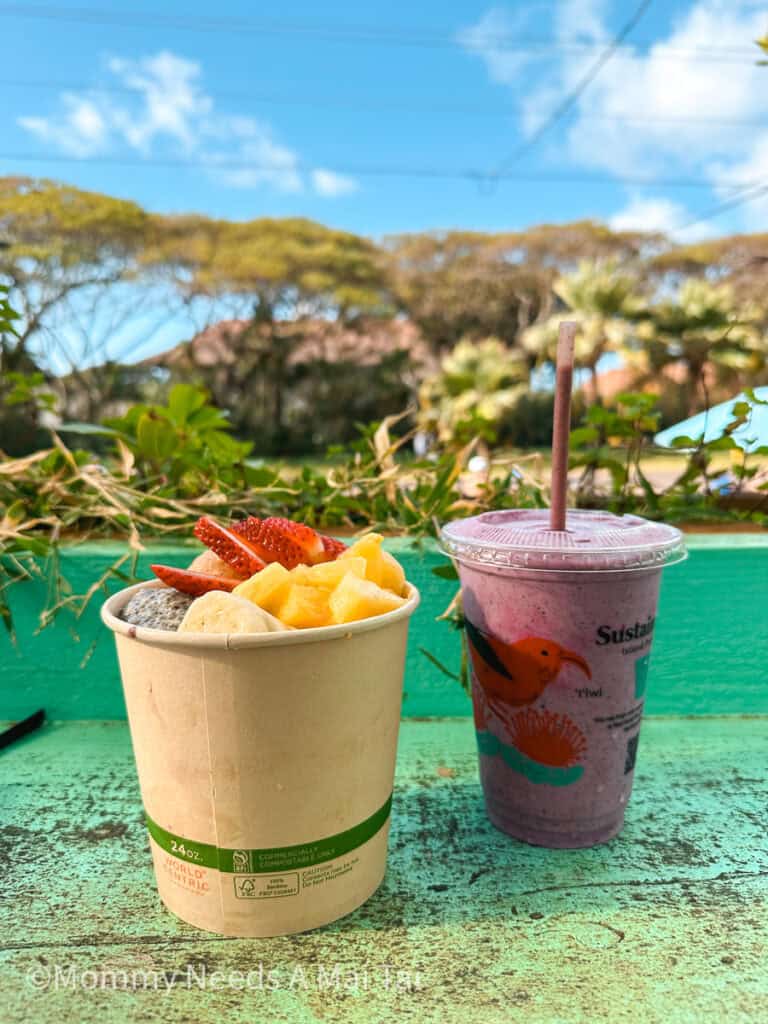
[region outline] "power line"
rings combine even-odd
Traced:
[[[262,164],[236,159],[145,158],[126,156],[83,156],[0,152],[0,160],[22,163],[59,163],[146,167],[151,169],[200,168],[210,171],[240,170],[266,174],[289,172],[310,174],[316,167],[298,162],[288,165]],[[497,180],[504,181],[629,185],[668,188],[712,188],[712,181],[694,178],[665,178],[641,176],[615,176],[539,170],[534,169],[526,171],[512,171],[501,173]],[[487,180],[487,172],[471,168],[463,169],[437,166],[355,164],[322,168],[331,172],[362,177],[406,177],[432,179],[455,179],[481,183]],[[733,189],[752,188],[759,184],[754,181],[732,182]]]
[[[678,233],[717,217],[721,214],[750,202],[768,193],[768,184],[763,183],[746,187],[742,193],[721,203],[682,225],[680,228],[674,230]]]
[[[489,177],[496,178],[536,146],[545,134],[569,113],[575,106],[581,96],[606,64],[614,55],[624,40],[633,30],[645,14],[653,0],[642,0],[632,15],[597,59],[578,80],[575,85],[554,109],[533,134],[520,145],[515,150],[509,157],[501,162]]]
[[[490,107],[486,104],[444,104],[438,101],[428,104],[416,104],[407,99],[399,103],[375,97],[368,100],[316,94],[290,94],[247,92],[225,90],[207,93],[212,100],[308,107],[315,109],[338,109],[368,112],[388,112],[422,114],[435,114],[498,117],[512,117],[516,113],[510,106]],[[768,128],[768,119],[722,118],[704,116],[648,115],[595,115],[581,112],[579,116],[584,120],[625,124],[695,124],[725,126],[761,127]],[[137,90],[127,86],[107,85],[71,81],[0,79],[0,88],[12,88],[69,91],[92,95],[107,94],[137,96]]]
[[[189,31],[304,36],[317,39],[355,44],[366,43],[382,45],[433,47],[456,47],[461,45],[456,33],[436,33],[429,30],[393,25],[328,24],[317,22],[272,20],[247,17],[167,15],[146,11],[108,11],[85,7],[65,7],[7,3],[0,5],[0,16],[73,22],[124,27],[155,27]],[[478,44],[498,47],[513,51],[595,52],[602,45],[584,41],[494,33],[482,34],[475,33],[473,38]],[[665,46],[655,59],[686,60],[693,56],[717,63],[740,63],[754,55],[749,47],[715,47],[677,48]],[[659,40],[644,40],[638,45],[649,46],[656,44]]]

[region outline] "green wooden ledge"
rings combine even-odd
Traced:
[[[304,935],[268,940],[238,940],[206,935],[176,920],[162,908],[156,894],[126,723],[72,719],[119,718],[123,710],[112,646],[91,610],[76,627],[64,620],[35,637],[36,583],[13,591],[20,645],[1,649],[0,718],[17,719],[43,703],[58,721],[0,753],[0,1018],[3,1024],[151,1020],[190,1022],[395,1022],[574,1024],[696,1024],[713,1017],[726,1024],[768,1020],[768,850],[765,843],[765,810],[768,793],[768,656],[768,543],[760,536],[691,538],[691,559],[666,573],[647,702],[651,715],[643,728],[634,795],[624,832],[609,844],[585,851],[545,851],[514,842],[489,826],[482,807],[472,723],[464,717],[404,720],[399,753],[388,874],[380,891],[359,911],[329,928]],[[433,621],[450,599],[453,587],[430,572],[443,559],[431,544],[416,552],[399,540],[390,544],[425,597],[412,629],[404,711],[413,716],[466,714],[467,698],[418,651],[423,645],[448,664],[457,657],[457,636]],[[65,552],[66,571],[83,590],[120,550],[110,545],[83,545]],[[189,547],[155,549],[146,557],[185,564]],[[99,640],[85,667],[80,664],[95,638]]]
[[[466,719],[403,722],[387,876],[381,889],[363,908],[329,928],[303,935],[265,940],[225,939],[198,931],[169,915],[157,899],[126,724],[96,722],[55,724],[0,754],[0,851],[3,897],[0,901],[0,1018],[4,1024],[100,1024],[142,1020],[202,1024],[273,1022],[365,1024],[465,1024],[472,1020],[488,1024],[702,1024],[759,1024],[768,1019],[768,853],[765,842],[768,718],[652,718],[644,724],[634,795],[624,833],[606,845],[582,851],[548,851],[519,844],[496,831],[485,819],[478,782],[472,723]],[[277,980],[275,990],[257,988],[259,967]],[[251,971],[249,988],[238,987]]]
[[[768,601],[768,534],[696,535],[689,537],[690,559],[665,573],[648,688],[647,709],[649,714],[768,713],[768,631],[764,622]],[[46,596],[43,582],[30,582],[13,588],[10,595],[20,640],[15,651],[6,636],[0,637],[0,717],[17,720],[42,704],[55,719],[115,719],[126,717],[112,642],[98,620],[98,596],[79,622],[66,615],[36,636],[37,616]],[[469,702],[457,684],[442,674],[419,649],[425,648],[454,670],[460,657],[457,633],[434,619],[445,609],[454,593],[454,584],[433,575],[432,569],[446,561],[431,542],[415,548],[405,539],[387,541],[387,545],[402,561],[409,577],[422,591],[422,604],[412,621],[403,709],[405,716],[462,715],[469,713]],[[125,548],[121,544],[87,543],[64,550],[62,565],[77,592],[84,592]],[[148,577],[151,560],[183,565],[191,559],[189,545],[154,545],[142,560],[141,573]]]

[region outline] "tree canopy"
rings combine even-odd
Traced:
[[[219,296],[226,293],[251,298],[256,315],[262,320],[281,315],[334,310],[341,316],[390,309],[380,261],[375,244],[352,233],[336,230],[303,218],[262,218],[245,222],[216,221],[202,216],[154,217],[148,243],[141,259],[144,267],[170,270],[179,289],[190,295]]]
[[[269,444],[298,443],[310,429],[312,408],[324,407],[324,423],[348,437],[356,418],[394,412],[421,394],[422,414],[440,434],[474,418],[486,392],[501,395],[483,406],[484,422],[509,421],[511,398],[530,390],[531,374],[553,360],[557,322],[566,315],[579,321],[576,358],[592,377],[591,399],[600,401],[598,365],[607,351],[618,351],[637,384],[671,371],[685,409],[694,409],[708,399],[706,378],[728,389],[768,379],[768,234],[738,235],[678,246],[657,232],[617,231],[591,220],[492,232],[453,230],[396,235],[379,242],[299,217],[231,221],[195,213],[167,215],[148,212],[134,202],[44,179],[0,178],[0,278],[20,316],[12,331],[4,329],[0,351],[0,394],[30,395],[24,408],[34,412],[34,387],[17,376],[43,373],[71,414],[95,420],[131,398],[153,401],[175,374],[201,379],[231,412],[236,428]],[[178,322],[182,313],[189,322],[189,338],[228,320],[240,325],[228,335],[229,358],[213,367],[195,358],[200,346],[189,345],[185,367],[124,361],[142,343],[154,340],[164,317]],[[347,355],[310,355],[324,324],[334,327]],[[375,336],[376,359],[360,358],[362,353]],[[318,444],[337,435],[311,427]],[[130,323],[138,332],[124,341]]]

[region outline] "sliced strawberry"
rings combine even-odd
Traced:
[[[263,523],[281,524],[290,536],[296,530],[315,532],[310,528],[279,517],[272,517],[266,520],[262,520],[254,516],[250,516],[245,519],[233,523],[230,529],[255,546],[263,543],[263,539],[270,531],[265,529]],[[314,540],[312,549],[308,552],[308,556],[319,562],[335,560],[346,548],[346,544],[320,533],[319,537],[323,547],[323,554],[319,555],[315,549]],[[262,557],[269,561],[282,561],[269,555],[264,544],[264,549],[256,547]]]
[[[325,560],[330,561],[334,560],[347,549],[347,545],[340,541],[326,535],[321,535],[321,541],[322,541],[326,556]]]
[[[270,517],[260,521],[252,517],[239,526],[242,536],[266,562],[278,562],[286,568],[290,569],[300,564],[310,565],[327,560],[326,552],[320,535],[311,527],[280,517]]]
[[[213,590],[232,591],[240,581],[236,579],[230,579],[163,565],[155,564],[150,568],[161,581],[181,592],[195,596],[199,596]]]
[[[232,531],[246,540],[252,542],[258,539],[260,529],[262,520],[254,516],[249,516],[246,518],[232,523],[230,527]]]
[[[241,574],[243,578],[248,578],[263,569],[265,562],[246,538],[221,525],[209,517],[205,516],[199,519],[194,528],[194,535],[224,561]]]

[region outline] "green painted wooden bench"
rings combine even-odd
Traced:
[[[155,894],[139,796],[110,637],[100,640],[84,668],[79,667],[99,629],[94,612],[83,617],[74,636],[64,621],[34,638],[35,583],[18,588],[14,601],[20,648],[1,647],[0,718],[14,721],[43,704],[55,721],[0,754],[0,1022],[209,1021],[465,1021],[576,1024],[598,1022],[761,1022],[768,1019],[768,850],[765,836],[768,801],[768,539],[760,535],[692,538],[690,561],[666,573],[633,799],[622,836],[590,851],[549,851],[518,844],[494,830],[483,816],[468,700],[419,650],[423,645],[448,664],[455,660],[457,637],[433,619],[451,598],[451,585],[430,573],[441,558],[430,545],[418,553],[393,542],[425,598],[412,629],[387,878],[379,892],[357,913],[317,933],[267,940],[226,939],[202,933],[168,915]],[[86,545],[67,553],[68,570],[77,585],[90,580],[111,556],[106,546]],[[163,560],[183,562],[189,551],[164,549]]]

